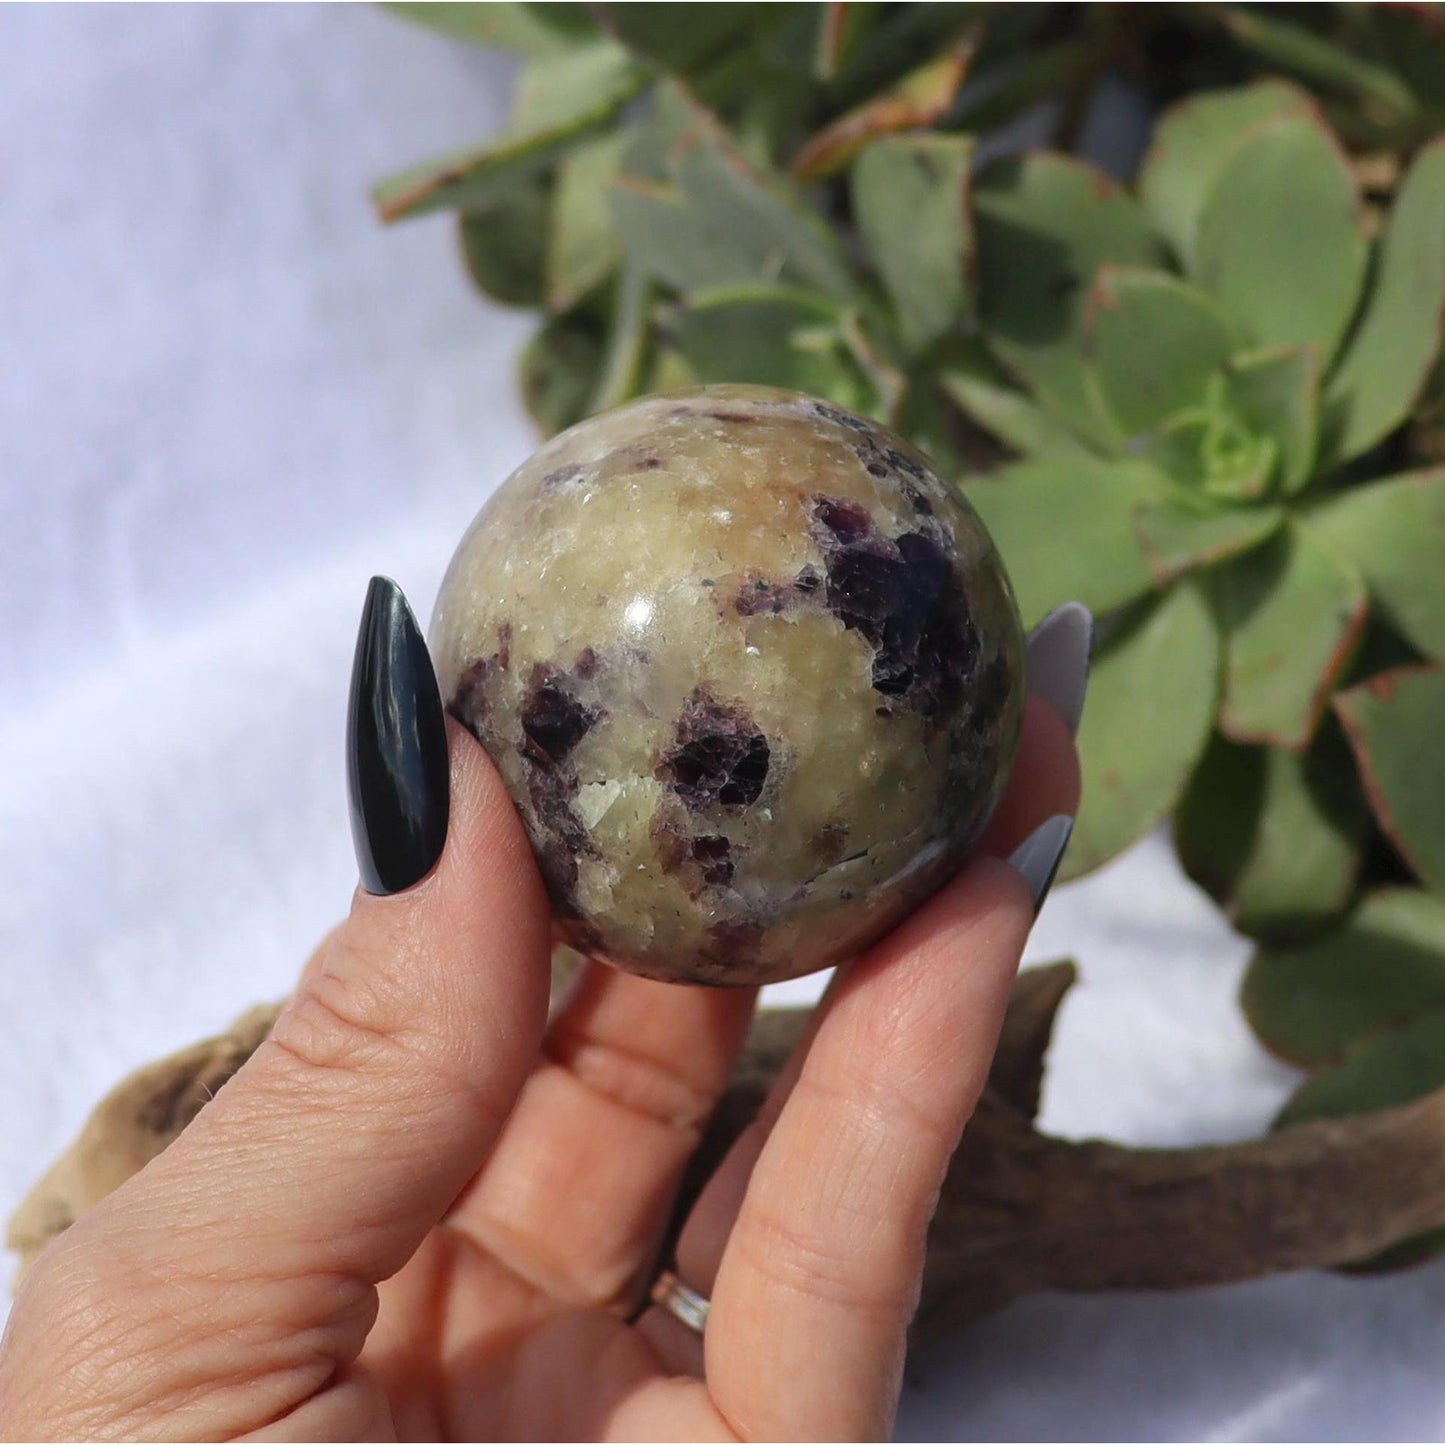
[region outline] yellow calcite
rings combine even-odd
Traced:
[[[494,493],[461,542],[442,587],[429,636],[444,699],[496,763],[530,833],[563,936],[577,948],[644,975],[681,981],[752,985],[808,972],[850,956],[884,933],[950,874],[987,820],[1010,766],[1022,714],[1023,639],[1010,585],[982,523],[916,450],[873,422],[812,398],[767,388],[718,386],[644,399],[581,423],[546,444]]]

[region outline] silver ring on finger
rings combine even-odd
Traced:
[[[710,1300],[689,1287],[672,1270],[664,1270],[653,1286],[650,1297],[653,1303],[669,1313],[682,1324],[700,1336],[704,1333],[710,1308]]]

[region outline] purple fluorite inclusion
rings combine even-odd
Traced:
[[[720,703],[700,686],[689,699],[678,718],[675,744],[660,756],[655,770],[691,811],[704,811],[715,806],[745,807],[757,801],[769,772],[770,749],[766,738],[741,706]]]

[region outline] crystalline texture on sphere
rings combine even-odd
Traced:
[[[495,492],[461,542],[444,581],[429,635],[445,700],[495,762],[526,824],[563,936],[576,947],[636,973],[679,981],[753,985],[809,972],[847,958],[888,930],[953,872],[991,813],[1012,761],[1023,709],[1023,640],[1010,584],[983,525],[919,452],[872,421],[804,395],[758,387],[716,386],[644,399],[583,422],[546,444]]]

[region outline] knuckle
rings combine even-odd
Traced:
[[[803,1070],[798,1089],[831,1095],[833,1108],[848,1112],[865,1111],[887,1121],[892,1129],[922,1146],[952,1152],[967,1114],[970,1068],[960,1057],[956,1031],[944,1020],[923,1015],[908,1007],[867,1011],[849,1021],[849,1035],[840,1047],[830,1050],[824,1066]]]
[[[809,1210],[794,1214],[777,1210],[763,1209],[749,1211],[740,1219],[732,1243],[745,1267],[773,1286],[816,1302],[868,1313],[887,1314],[900,1306],[900,1291],[895,1281],[872,1282],[845,1238],[823,1226],[815,1211]]]
[[[480,1031],[450,1031],[438,1026],[397,976],[407,968],[405,958],[386,971],[354,961],[341,941],[308,971],[262,1047],[274,1066],[258,1071],[271,1095],[313,1109],[319,1095],[323,1103],[363,1107],[381,1090],[392,1108],[409,1099],[432,1104],[440,1098],[458,1100],[475,1116],[501,1125],[498,1102],[486,1086],[488,1070],[473,1046]]]
[[[844,1061],[824,1074],[802,1074],[794,1094],[800,1111],[828,1121],[835,1152],[851,1151],[850,1170],[855,1174],[873,1162],[873,1156],[882,1150],[888,1174],[895,1177],[901,1164],[924,1155],[946,1157],[952,1153],[962,1126],[951,1107],[929,1099],[927,1081],[911,1082],[906,1076],[886,1077],[873,1070]]]
[[[685,1071],[648,1056],[618,1046],[576,1030],[559,1027],[546,1042],[547,1054],[576,1078],[586,1089],[629,1112],[687,1135],[695,1135],[713,1110],[715,1098],[686,1075]]]
[[[17,1302],[10,1336],[17,1346],[0,1359],[0,1438],[148,1438],[179,1410],[210,1412],[200,1418],[226,1419],[232,1407],[245,1422],[250,1398],[305,1399],[331,1376],[338,1360],[353,1356],[376,1320],[377,1294],[365,1281],[345,1274],[281,1279],[248,1272],[240,1260],[190,1257],[186,1250],[142,1249],[115,1230],[58,1244],[36,1263]],[[230,1433],[203,1429],[204,1438],[223,1438]]]
[[[159,1305],[153,1276],[121,1241],[79,1236],[61,1238],[37,1260],[16,1302],[13,1335],[18,1342],[18,1369],[28,1384],[41,1384],[41,1391],[26,1390],[28,1408],[47,1420],[46,1429],[89,1434],[87,1423],[110,1417],[141,1399],[155,1386],[156,1366],[176,1344],[171,1313]],[[27,1362],[26,1355],[43,1350],[43,1362]]]
[[[270,1043],[307,1071],[344,1076],[354,1072],[390,1067],[411,1050],[406,1030],[392,1009],[369,988],[360,987],[324,966],[308,976],[279,1017],[270,1037]]]
[[[790,1154],[767,1159],[738,1221],[736,1243],[753,1268],[779,1286],[826,1303],[892,1317],[911,1313],[920,1283],[926,1237],[954,1132],[953,1124],[919,1108],[913,1093],[842,1067],[811,1075],[805,1070],[788,1105],[793,1121],[785,1124]]]

